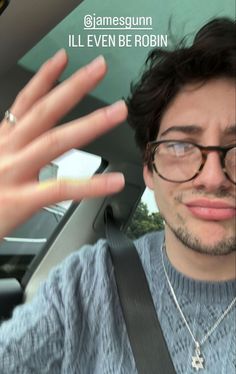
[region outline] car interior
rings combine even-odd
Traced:
[[[178,0],[149,0],[113,1],[83,0],[43,0],[33,3],[29,0],[12,1],[0,1],[0,119],[10,106],[17,94],[45,61],[61,48],[65,48],[69,57],[69,63],[60,80],[64,80],[76,70],[102,53],[108,63],[108,74],[99,86],[88,95],[58,124],[80,117],[121,98],[126,98],[129,93],[131,81],[136,80],[139,76],[148,53],[153,47],[152,42],[129,46],[105,45],[99,42],[99,35],[110,34],[131,34],[138,33],[147,36],[145,40],[150,40],[149,35],[168,35],[168,47],[187,34],[191,40],[196,30],[207,21],[217,16],[232,16],[235,12],[235,0],[207,2],[181,0],[181,6]],[[39,179],[69,177],[91,176],[95,173],[106,173],[112,171],[120,171],[125,175],[126,185],[120,193],[101,198],[87,199],[77,202],[63,202],[43,209],[0,242],[0,320],[9,318],[16,304],[30,302],[41,282],[45,280],[53,267],[62,262],[64,258],[88,243],[94,243],[100,238],[105,237],[104,211],[109,205],[112,209],[114,217],[121,230],[126,232],[140,202],[144,202],[151,213],[158,212],[154,202],[154,198],[150,191],[146,192],[142,174],[142,160],[134,139],[134,133],[125,121],[118,127],[87,145],[82,150],[73,150],[45,167],[40,174]],[[91,30],[86,29],[84,22],[86,15],[117,17],[148,17],[152,20],[150,29],[146,30]],[[92,47],[85,44],[89,33],[97,36]],[[77,42],[73,46],[68,43],[71,34]]]

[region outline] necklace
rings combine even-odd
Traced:
[[[164,242],[161,248],[162,262],[162,263],[165,275],[172,295],[177,308],[178,309],[187,328],[195,344],[195,351],[193,356],[192,357],[192,367],[197,370],[204,369],[204,358],[202,355],[201,351],[201,347],[209,337],[216,329],[221,322],[224,318],[227,315],[234,305],[236,301],[236,297],[235,297],[223,313],[217,320],[210,330],[208,331],[200,341],[195,338],[180,307],[174,291],[167,273],[164,262],[163,253],[163,249],[165,248],[165,244]]]

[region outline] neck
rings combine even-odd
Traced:
[[[198,280],[207,281],[215,281],[213,282],[225,281],[235,279],[236,275],[236,252],[231,253],[227,255],[222,255],[214,256],[197,252],[186,246],[180,241],[170,229],[166,225],[165,230],[166,251],[170,262],[177,270],[185,275],[190,278]]]

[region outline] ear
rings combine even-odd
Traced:
[[[152,190],[154,190],[154,183],[153,176],[153,172],[148,169],[147,165],[144,165],[143,170],[143,176],[146,186]]]

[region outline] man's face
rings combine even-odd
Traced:
[[[166,230],[172,232],[182,243],[199,252],[215,255],[220,254],[225,254],[235,251],[235,185],[226,178],[221,166],[219,154],[213,151],[208,154],[206,162],[202,170],[195,179],[182,183],[169,182],[159,177],[155,171],[151,172],[144,166],[144,178],[148,187],[154,190],[157,205],[166,222]],[[162,119],[157,140],[169,139],[190,141],[205,146],[223,146],[236,143],[235,125],[236,121],[235,96],[236,89],[234,80],[221,78],[209,81],[203,85],[189,85],[183,88],[168,107]]]

